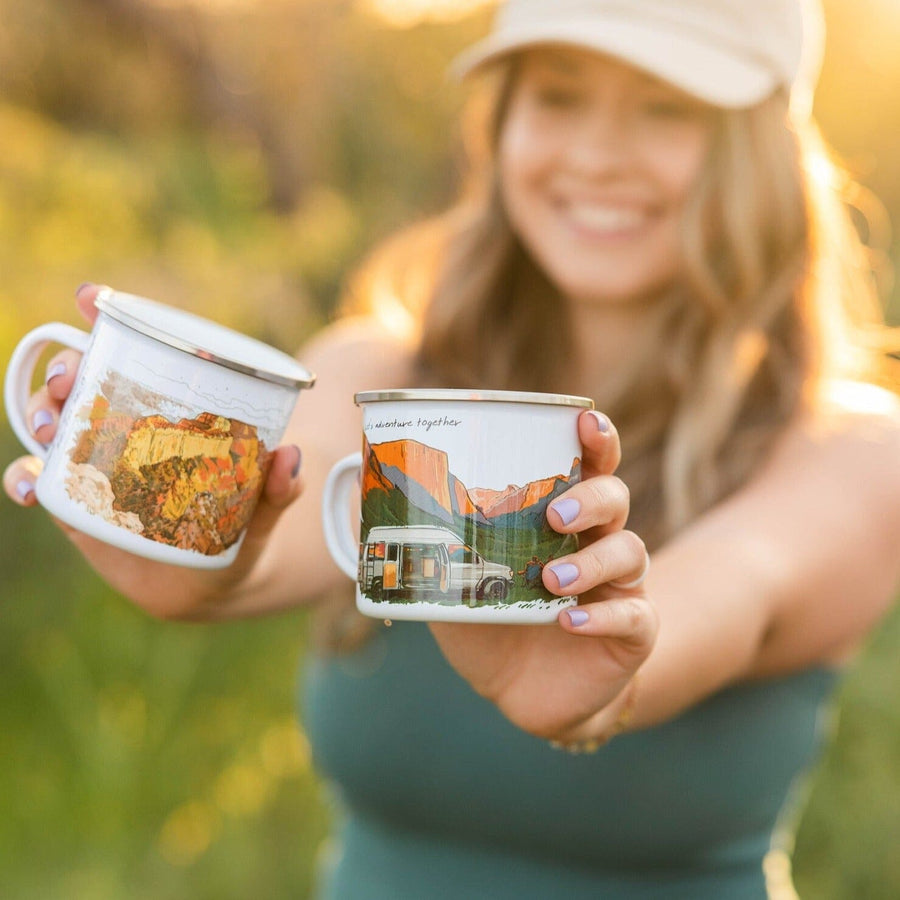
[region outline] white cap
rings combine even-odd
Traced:
[[[735,108],[749,107],[763,100],[780,87],[790,92],[793,111],[808,115],[823,56],[824,20],[819,0],[508,0],[498,12],[492,33],[459,56],[451,69],[460,78],[509,53],[540,44],[559,43],[609,54],[645,71],[712,105]]]

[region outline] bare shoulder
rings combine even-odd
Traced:
[[[836,382],[829,385],[814,408],[799,418],[784,435],[773,457],[769,475],[772,481],[798,500],[798,516],[820,517],[825,509],[872,537],[880,533],[886,541],[885,552],[893,556],[898,550],[892,536],[900,533],[900,399],[891,392],[873,385],[853,382]]]
[[[861,489],[870,488],[873,501],[892,507],[900,518],[900,399],[890,391],[871,384],[846,381],[834,381],[825,386],[814,409],[806,414],[790,429],[783,442],[785,462],[794,466],[810,467],[836,477],[836,487],[853,485]]]
[[[820,394],[820,413],[822,421],[842,425],[852,433],[859,430],[883,429],[885,438],[900,431],[900,396],[884,388],[868,383],[843,380],[830,382],[824,386]]]
[[[312,368],[323,382],[328,378],[336,378],[341,383],[372,382],[353,389],[359,390],[378,387],[407,386],[414,374],[413,364],[415,348],[412,340],[389,330],[378,320],[368,317],[349,317],[338,321],[317,333],[301,352],[302,360]]]
[[[415,344],[392,333],[380,322],[367,318],[347,318],[327,327],[313,337],[299,352],[298,357],[317,376],[313,390],[303,392],[295,410],[288,438],[303,448],[305,469],[309,472],[317,458],[321,469],[327,469],[335,460],[359,448],[361,421],[360,411],[354,403],[354,393],[367,390],[410,386],[415,375]]]
[[[870,385],[843,383],[831,385],[815,404],[797,416],[779,437],[768,460],[746,485],[721,506],[725,509],[737,509],[752,522],[756,531],[779,535],[790,552],[816,534],[818,546],[880,534],[896,543],[895,535],[900,534],[900,400],[889,391]]]

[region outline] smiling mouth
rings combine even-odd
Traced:
[[[636,231],[645,226],[651,218],[647,211],[633,207],[614,206],[592,203],[572,202],[564,205],[563,210],[567,218],[573,226],[580,231],[602,236],[620,235]]]

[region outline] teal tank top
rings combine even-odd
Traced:
[[[762,865],[775,824],[795,777],[814,760],[819,742],[818,711],[834,683],[834,672],[816,668],[787,678],[744,685],[723,691],[675,720],[647,730],[621,735],[595,754],[573,757],[517,729],[450,669],[424,623],[398,623],[383,629],[353,655],[313,659],[306,673],[303,717],[319,771],[334,785],[339,802],[339,854],[323,876],[319,896],[325,900],[523,900],[563,897],[573,900],[763,900],[766,896]]]

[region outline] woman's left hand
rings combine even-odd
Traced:
[[[537,736],[566,743],[597,740],[609,733],[620,713],[620,696],[655,644],[659,623],[657,612],[647,597],[643,578],[649,562],[644,544],[637,535],[624,529],[629,509],[629,490],[614,474],[620,459],[620,443],[614,426],[601,414],[586,411],[579,419],[579,432],[583,447],[582,481],[552,502],[547,519],[557,532],[579,534],[580,549],[575,553],[553,561],[543,569],[543,583],[548,590],[559,595],[579,594],[579,605],[559,613],[559,627],[431,623],[431,629],[448,660],[478,693],[495,703],[514,724]]]

